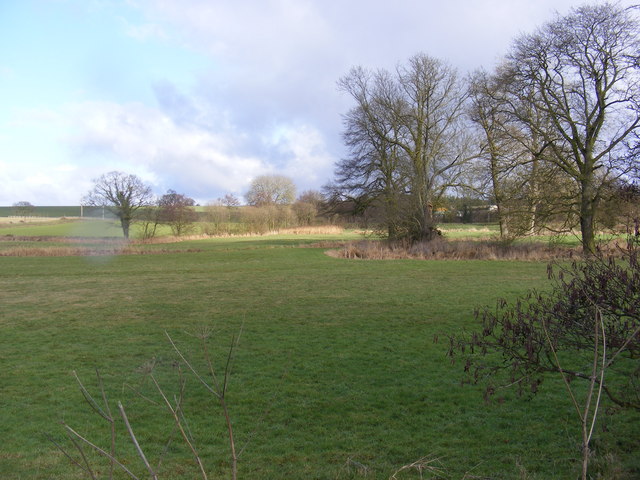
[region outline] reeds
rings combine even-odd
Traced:
[[[521,260],[532,261],[570,258],[579,254],[579,249],[573,247],[554,245],[538,242],[507,243],[493,240],[447,240],[439,238],[432,241],[412,244],[401,242],[364,241],[346,244],[340,249],[327,252],[332,256],[351,259],[392,260],[402,259],[437,260]]]

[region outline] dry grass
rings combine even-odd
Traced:
[[[14,216],[9,217],[0,217],[0,225],[7,224],[11,225],[16,224],[31,224],[40,223],[57,222],[65,219],[64,218],[56,217],[30,217]]]
[[[298,227],[271,231],[263,233],[222,234],[217,235],[203,234],[197,234],[178,236],[162,236],[144,240],[135,240],[131,243],[154,244],[160,244],[175,243],[184,241],[199,240],[214,238],[236,238],[259,237],[274,235],[338,235],[344,233],[344,227],[330,225],[328,226],[318,226]]]
[[[156,249],[151,250],[133,246],[128,246],[121,248],[78,247],[64,246],[45,246],[41,247],[25,246],[16,246],[0,251],[0,256],[25,257],[51,257],[74,256],[104,256],[127,255],[141,255],[170,253],[193,252],[200,251],[197,249],[178,250]]]
[[[19,236],[8,235],[0,237],[0,242],[7,242],[16,243],[0,250],[0,256],[25,257],[50,257],[73,256],[98,256],[131,255],[170,253],[177,253],[183,251],[199,251],[194,249],[183,250],[151,249],[145,248],[138,242],[128,242],[122,239],[106,238],[63,237],[43,236]]]
[[[342,240],[324,240],[322,241],[314,242],[312,243],[299,245],[300,248],[315,248],[334,249],[338,249],[343,248],[352,243]],[[327,253],[331,256],[337,256],[328,252]]]
[[[340,226],[332,225],[326,225],[322,226],[304,226],[291,228],[281,229],[277,230],[279,231],[270,232],[270,234],[295,235],[338,235],[344,233],[344,228]]]
[[[194,234],[190,235],[184,235],[180,236],[166,235],[155,237],[148,239],[139,239],[130,241],[131,244],[169,244],[193,240],[199,240],[211,238],[213,237],[211,235],[203,234]]]
[[[0,256],[28,257],[77,256],[95,256],[134,255],[168,253],[177,253],[183,251],[193,252],[200,250],[194,249],[181,250],[151,249],[144,248],[145,245],[152,245],[173,244],[181,242],[214,238],[218,237],[204,234],[193,234],[180,236],[162,236],[144,240],[131,240],[127,241],[121,238],[112,238],[108,237],[98,238],[46,236],[26,236],[8,235],[0,236],[0,242],[24,243],[24,245],[9,246],[0,251]],[[344,228],[335,226],[308,226],[274,231],[263,234],[225,235],[219,237],[251,237],[274,235],[338,235],[344,233]],[[335,248],[343,244],[334,242],[325,244],[322,248]],[[57,245],[34,245],[34,243],[53,243]]]
[[[496,229],[491,229],[487,227],[481,227],[459,228],[451,227],[450,225],[446,225],[441,228],[444,232],[460,232],[479,233],[496,234]]]
[[[364,259],[385,260],[402,259],[469,260],[473,259],[482,260],[522,260],[531,261],[570,258],[580,255],[580,248],[561,246],[552,246],[544,243],[532,242],[513,244],[489,240],[454,240],[436,239],[430,242],[421,243],[410,245],[403,243],[391,243],[375,241],[365,241],[354,243],[348,243],[338,250],[332,250],[327,253],[335,257],[353,259]]]
[[[86,244],[88,243],[106,245],[114,245],[123,246],[128,243],[122,238],[100,237],[81,237],[39,236],[2,235],[4,236],[0,236],[0,242],[4,241],[15,242],[50,242],[70,244]]]

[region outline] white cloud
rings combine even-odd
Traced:
[[[107,170],[119,169],[134,173],[154,183],[159,193],[168,188],[187,193],[201,201],[211,200],[228,192],[242,195],[255,176],[267,173],[278,173],[291,176],[300,189],[319,188],[330,175],[334,159],[328,152],[321,132],[309,125],[276,126],[259,138],[253,140],[256,150],[262,151],[262,156],[238,153],[238,146],[246,142],[246,133],[227,125],[221,131],[213,131],[200,125],[175,123],[165,112],[139,104],[122,105],[104,102],[88,102],[73,107],[77,133],[69,140],[75,156],[87,160],[94,177]]]
[[[64,77],[71,93],[65,98],[57,93],[47,100],[42,91],[29,90],[6,109],[1,119],[0,166],[0,203],[26,200],[35,203],[76,203],[89,188],[91,179],[113,169],[135,173],[155,185],[158,194],[170,187],[204,202],[230,192],[242,197],[253,176],[274,172],[292,177],[300,190],[319,187],[331,179],[332,164],[343,154],[340,115],[350,108],[350,99],[336,90],[336,81],[354,65],[391,69],[420,51],[449,61],[463,71],[483,66],[489,69],[517,34],[530,31],[551,18],[554,8],[564,14],[570,6],[583,3],[578,0],[451,0],[445,1],[383,0],[128,0],[124,2],[94,0],[76,3],[79,9],[88,9],[116,20],[117,46],[111,49],[113,29],[98,31],[88,41],[107,46],[91,59],[99,63]],[[21,91],[12,78],[23,72],[15,65],[1,64],[0,79],[13,86],[8,99],[18,98]],[[198,51],[196,64],[175,62],[185,48]],[[63,62],[67,54],[55,68],[76,72],[76,65]],[[137,58],[120,49],[129,44]],[[42,86],[52,80],[41,70]],[[75,102],[80,98],[90,101],[61,106],[65,102]],[[97,87],[87,88],[87,76]],[[130,38],[121,43],[123,30]],[[25,105],[37,106],[25,111]]]
[[[159,190],[171,188],[204,200],[228,191],[239,193],[244,189],[252,177],[268,168],[262,160],[250,155],[245,156],[234,153],[234,133],[229,131],[213,132],[193,125],[178,125],[167,115],[160,110],[137,103],[123,105],[104,102],[88,102],[74,107],[78,133],[70,140],[76,156],[97,159],[118,164],[118,168],[143,176],[148,181],[152,181]],[[94,169],[98,168],[94,161]]]
[[[322,134],[318,129],[309,125],[292,125],[280,127],[273,132],[270,141],[271,145],[277,150],[284,160],[284,164],[277,172],[293,178],[299,190],[317,189],[327,182],[331,175],[335,159],[327,150],[327,146]]]
[[[80,201],[80,196],[77,192],[88,191],[90,186],[89,178],[84,175],[80,167],[68,164],[49,166],[35,169],[29,163],[13,162],[0,162],[0,185],[4,185],[0,201],[0,205],[11,205],[19,201],[28,201],[35,205],[77,205]]]

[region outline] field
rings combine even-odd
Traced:
[[[197,469],[190,453],[177,440],[170,415],[161,405],[148,375],[149,364],[168,394],[178,394],[180,361],[166,337],[166,331],[204,374],[205,368],[198,334],[208,328],[215,365],[223,369],[232,336],[241,332],[227,395],[237,446],[243,449],[239,464],[239,479],[384,479],[402,467],[427,456],[447,474],[437,478],[554,479],[578,477],[579,425],[559,379],[548,378],[538,395],[519,397],[506,388],[493,402],[484,403],[482,386],[463,384],[463,365],[447,359],[447,334],[473,329],[473,307],[494,303],[497,297],[513,298],[531,288],[546,288],[546,262],[492,261],[367,261],[333,258],[325,254],[326,244],[340,239],[331,236],[281,236],[195,240],[162,246],[162,254],[81,256],[0,257],[0,361],[1,415],[0,478],[21,479],[81,478],[80,472],[44,435],[65,442],[61,420],[103,446],[108,447],[108,425],[86,404],[73,376],[74,369],[98,397],[95,369],[100,370],[113,411],[121,400],[143,449],[155,466],[164,451],[159,478],[197,478]],[[220,408],[193,376],[182,369],[186,379],[184,411],[188,424],[211,478],[229,478],[228,445]],[[596,436],[597,463],[607,478],[638,478],[638,416],[619,413],[603,417]],[[0,234],[53,235],[57,228],[81,228],[63,223],[49,226],[24,226],[1,229]],[[144,466],[132,452],[121,425],[119,449],[128,466],[144,478]],[[417,470],[405,470],[397,478],[420,478]],[[172,435],[174,440],[166,449],[166,438]]]

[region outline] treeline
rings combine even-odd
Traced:
[[[639,7],[626,8],[609,3],[581,7],[542,26],[533,33],[516,38],[509,53],[492,72],[478,71],[464,78],[446,62],[420,53],[393,71],[355,67],[339,81],[339,87],[353,98],[355,106],[344,115],[344,138],[349,154],[337,164],[335,179],[327,189],[335,203],[349,203],[357,213],[375,212],[389,236],[429,241],[436,233],[436,224],[450,197],[477,197],[494,204],[503,237],[519,236],[547,229],[557,231],[580,229],[584,251],[595,251],[595,235],[605,213],[628,211],[627,206],[638,203],[640,104],[640,30],[637,16]],[[626,208],[607,208],[618,199]],[[637,224],[639,215],[636,208],[633,221]]]
[[[152,239],[158,232],[161,225],[169,226],[173,235],[204,234],[214,236],[241,235],[258,235],[294,227],[328,224],[337,220],[336,216],[327,213],[317,191],[302,195],[292,203],[251,205],[241,205],[235,202],[225,204],[221,199],[197,210],[191,206],[174,206],[168,210],[162,207],[146,207],[137,214],[136,221],[141,228],[142,239]]]

